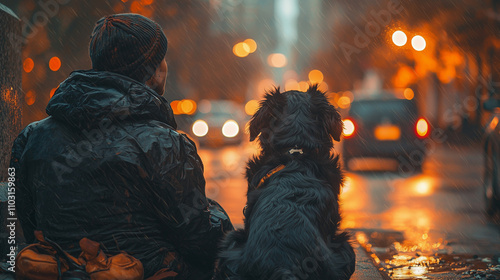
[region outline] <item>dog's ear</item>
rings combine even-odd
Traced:
[[[285,96],[281,93],[279,87],[275,87],[271,92],[266,93],[264,100],[260,101],[260,106],[257,112],[253,116],[250,122],[249,129],[250,141],[254,141],[258,136],[264,129],[270,129],[272,122],[278,119],[283,109],[286,105],[286,100]]]
[[[333,137],[334,141],[339,141],[343,131],[343,123],[342,118],[340,114],[333,105],[331,105],[326,96],[326,93],[319,90],[317,84],[310,86],[307,92],[310,96],[311,100],[311,104],[314,106],[314,110],[318,115],[318,116],[325,124],[326,132]]]

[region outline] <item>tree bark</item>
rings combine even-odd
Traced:
[[[21,114],[22,103],[21,74],[21,40],[21,23],[18,17],[8,8],[0,4],[0,104],[0,228],[0,261],[5,261],[12,245],[9,245],[8,240],[9,232],[7,228],[8,207],[7,198],[7,186],[8,174],[7,170],[9,165],[13,141],[20,131],[22,123]],[[16,228],[16,244],[20,239],[20,229]]]
[[[7,169],[10,161],[11,149],[14,140],[20,131],[22,123],[21,115],[22,101],[22,97],[21,81],[22,75],[21,70],[22,66],[21,57],[21,47],[18,39],[21,35],[21,23],[18,17],[8,8],[0,4],[0,39],[0,134],[0,181],[7,181]]]

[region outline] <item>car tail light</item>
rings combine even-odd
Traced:
[[[343,130],[343,135],[345,139],[346,139],[350,138],[354,136],[356,130],[356,126],[353,120],[347,118],[343,120],[344,127]]]
[[[428,121],[423,118],[419,118],[416,123],[415,125],[415,129],[416,135],[420,138],[424,138],[428,136],[430,132],[430,127]]]

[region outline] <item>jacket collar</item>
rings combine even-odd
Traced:
[[[79,128],[89,128],[97,125],[104,120],[116,121],[135,120],[156,120],[164,123],[175,129],[177,127],[171,107],[166,99],[144,84],[125,76],[111,72],[91,70],[73,71],[68,78],[61,83],[46,108],[46,113],[59,120]]]

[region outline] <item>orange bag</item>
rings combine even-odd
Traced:
[[[79,258],[80,262],[85,265],[86,272],[90,274],[92,280],[142,280],[144,277],[144,272],[142,263],[137,259],[125,253],[122,253],[109,257],[100,249],[99,243],[86,238],[80,239],[80,245],[82,252]]]
[[[78,259],[75,258],[64,251],[55,243],[45,239],[41,231],[35,231],[35,235],[39,243],[31,244],[19,252],[16,258],[16,280],[53,280],[69,278],[70,279],[111,280],[142,280],[144,273],[142,263],[137,259],[125,253],[121,253],[114,256],[107,256],[100,248],[99,243],[86,238],[80,239],[80,245],[82,252]]]
[[[66,273],[75,273],[80,275],[79,279],[90,279],[85,274],[84,268],[80,265],[78,260],[62,250],[58,245],[45,239],[41,231],[35,231],[35,236],[39,243],[29,245],[19,252],[16,258],[16,280],[51,280],[60,279]]]

